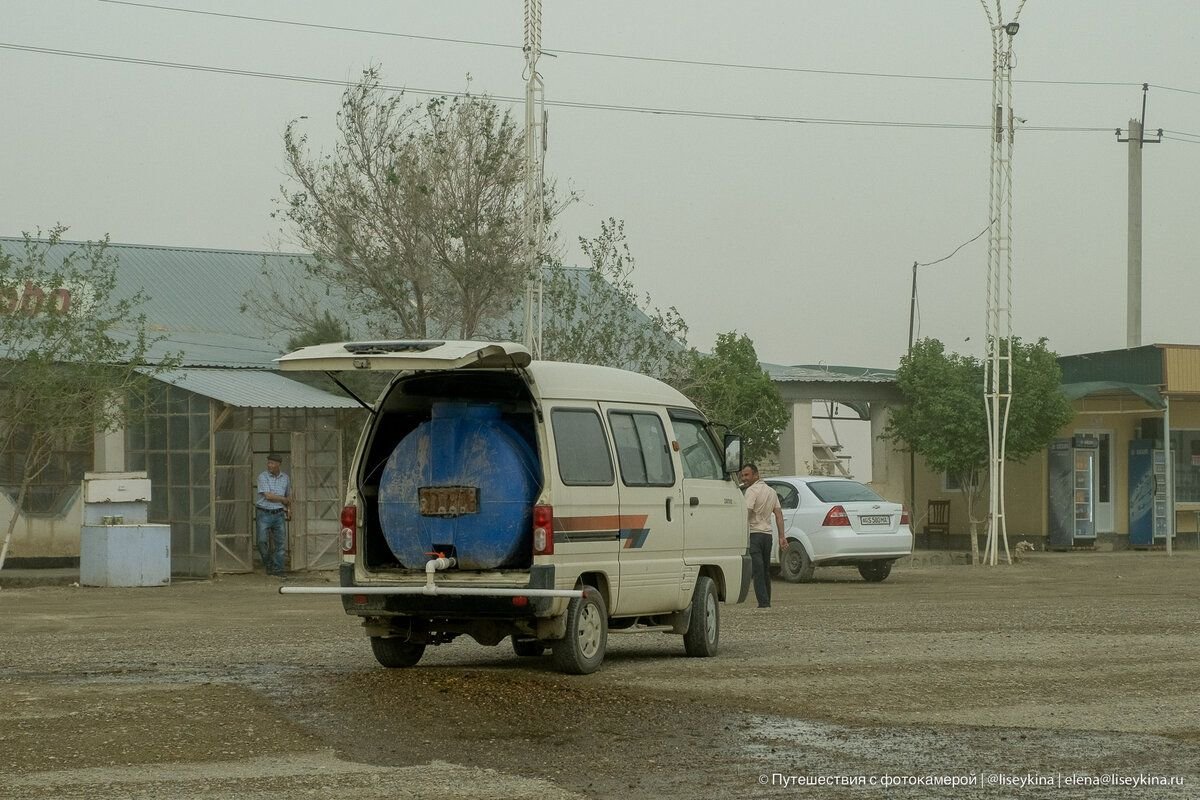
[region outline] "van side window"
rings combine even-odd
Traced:
[[[703,423],[699,420],[680,418],[672,415],[672,423],[676,437],[679,442],[684,478],[701,479],[724,480],[721,464],[716,448]]]
[[[660,418],[652,413],[610,412],[609,416],[617,451],[623,483],[630,486],[672,486],[676,482],[667,438]]]
[[[559,474],[564,485],[613,485],[614,473],[608,442],[598,413],[585,409],[554,409],[551,416]]]

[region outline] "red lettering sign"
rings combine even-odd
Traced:
[[[0,314],[22,314],[26,316],[33,316],[39,313],[68,313],[71,307],[71,291],[63,287],[56,288],[48,292],[27,279],[23,288],[12,286],[0,286]]]

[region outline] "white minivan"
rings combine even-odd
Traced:
[[[329,372],[383,370],[397,373],[373,405],[353,462],[342,520],[340,587],[284,586],[282,593],[340,593],[346,613],[361,616],[376,659],[387,668],[415,666],[427,646],[445,643],[465,634],[488,646],[510,638],[518,656],[540,656],[548,647],[559,670],[580,674],[597,670],[605,655],[608,634],[653,631],[681,635],[687,655],[712,656],[719,647],[719,602],[742,602],[751,576],[745,505],[734,476],[742,464],[739,438],[718,435],[688,398],[660,381],[629,371],[570,363],[532,361],[526,348],[509,342],[379,341],[316,345],[278,358],[280,369]]]

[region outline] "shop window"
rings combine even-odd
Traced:
[[[1200,502],[1200,430],[1185,430],[1173,429],[1171,433],[1174,480],[1175,502]]]

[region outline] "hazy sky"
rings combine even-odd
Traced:
[[[907,342],[911,263],[942,257],[987,226],[988,132],[954,127],[905,127],[892,124],[986,125],[991,97],[991,39],[980,0],[789,2],[543,2],[544,49],[787,68],[768,70],[566,54],[540,62],[548,101],[872,123],[849,125],[739,120],[550,106],[547,173],[584,196],[559,222],[566,240],[595,233],[604,217],[623,217],[638,267],[634,280],[661,305],[675,305],[691,324],[693,343],[704,348],[723,330],[747,331],[765,361],[894,367]],[[117,242],[260,250],[294,247],[269,215],[283,178],[281,132],[289,119],[300,117],[314,144],[330,146],[340,87],[33,52],[12,46],[342,81],[377,63],[387,84],[439,91],[471,90],[506,97],[523,96],[522,3],[515,0],[372,2],[161,0],[160,6],[382,32],[331,30],[86,0],[4,0],[1,43],[0,235],[67,223],[72,239],[109,235]],[[1023,337],[1047,336],[1061,354],[1125,346],[1127,148],[1113,133],[1141,112],[1141,82],[1150,82],[1147,129],[1165,128],[1173,139],[1144,148],[1144,342],[1200,343],[1196,297],[1200,170],[1200,4],[1191,0],[1148,0],[1140,4],[1071,0],[1027,0],[1015,44],[1017,69],[1015,111],[1032,127],[1097,128],[1093,131],[1020,131],[1015,145],[1014,330]],[[976,354],[984,329],[986,244],[982,239],[920,274],[921,332]],[[466,45],[390,34],[470,40]]]

